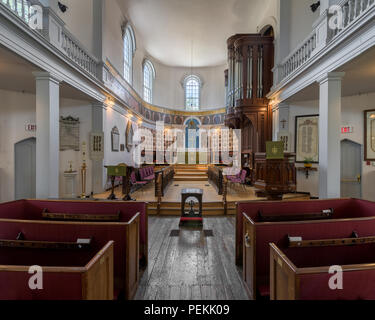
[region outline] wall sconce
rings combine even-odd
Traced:
[[[68,7],[60,2],[59,0],[58,2],[58,6],[60,10],[64,13],[67,11]]]
[[[315,3],[310,6],[311,10],[313,11],[311,12],[316,12],[318,8],[319,8],[321,3],[319,2],[321,1],[319,1]]]

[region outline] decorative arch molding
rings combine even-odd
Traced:
[[[143,71],[146,65],[149,66],[152,72],[152,76],[154,80],[156,77],[156,70],[154,66],[154,65],[150,59],[146,58],[145,57],[142,63],[142,67]]]
[[[193,73],[186,74],[188,73],[184,74],[180,81],[181,86],[184,90],[185,88],[185,86],[188,80],[192,78],[196,79],[199,83],[200,85],[200,89],[202,89],[205,83],[203,77],[199,74],[195,73],[191,74]]]
[[[257,28],[258,33],[262,34],[270,27],[272,27],[274,31],[274,38],[278,38],[279,33],[277,19],[273,16],[268,16],[270,17],[266,17]]]
[[[188,117],[184,122],[184,125],[188,125],[188,123],[192,120],[198,121],[197,122],[200,127],[202,124],[201,120],[199,118],[194,116],[192,116]]]
[[[122,30],[122,38],[124,38],[127,30],[129,30],[130,36],[131,36],[133,52],[133,57],[135,53],[137,48],[135,33],[133,28],[129,21],[125,21],[122,26],[121,28]]]

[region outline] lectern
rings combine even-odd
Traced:
[[[111,193],[109,197],[108,196],[108,200],[117,200],[114,190],[115,188],[115,181],[116,177],[123,177],[122,192],[124,195],[123,201],[131,201],[129,179],[131,168],[124,164],[118,164],[120,165],[112,166],[104,166],[107,170],[107,175],[111,177]]]

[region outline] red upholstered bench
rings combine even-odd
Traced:
[[[109,242],[102,247],[91,249],[63,248],[62,244],[43,242],[44,248],[25,248],[25,241],[13,241],[10,247],[4,246],[3,243],[0,247],[0,281],[1,285],[0,296],[0,300],[113,300],[113,241]],[[29,270],[30,266],[42,266],[43,290],[32,290],[29,286],[29,281],[33,274],[29,274]],[[50,248],[50,246],[60,245],[59,249]],[[2,238],[1,242],[6,242]],[[35,242],[31,244],[35,247]],[[31,245],[29,242],[26,246]]]
[[[286,245],[288,235],[295,236],[301,236],[308,239],[336,238],[349,237],[355,230],[362,236],[374,235],[375,227],[375,203],[361,200],[349,199],[327,200],[292,202],[249,202],[237,204],[236,233],[236,264],[243,264],[243,274],[245,283],[251,298],[255,299],[266,293],[269,286],[269,243],[273,242],[277,245],[282,247]],[[264,216],[287,215],[296,215],[301,216],[302,213],[314,213],[333,208],[333,215],[325,220],[286,221],[280,222],[259,222],[259,210]]]
[[[136,291],[139,279],[139,266],[146,267],[148,260],[148,224],[146,204],[138,202],[108,202],[86,201],[57,201],[35,200],[21,200],[8,203],[0,204],[0,237],[14,237],[14,233],[23,232],[29,238],[33,240],[39,240],[42,235],[44,240],[63,241],[71,241],[83,233],[86,238],[94,237],[94,244],[101,245],[111,240],[115,240],[114,253],[114,265],[115,289],[125,292],[126,298],[131,299]],[[111,216],[115,213],[120,212],[120,221],[100,222],[73,221],[75,222],[43,220],[42,212],[46,210],[51,213],[62,213],[90,215],[103,215],[107,214]]]
[[[357,238],[357,244],[353,244],[350,238],[344,246],[342,243],[343,239],[326,239],[330,241],[336,242],[336,245],[326,244],[321,245],[319,240],[316,246],[308,247],[288,247],[280,248],[274,244],[270,244],[271,256],[270,271],[273,276],[271,279],[270,294],[272,300],[375,300],[375,292],[374,288],[375,278],[375,238],[371,237],[371,242],[367,243],[365,239]],[[341,266],[343,273],[342,272],[343,287],[339,290],[334,290],[328,286],[330,278],[337,275],[336,270],[334,275],[329,273],[330,266]]]

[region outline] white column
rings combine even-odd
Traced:
[[[103,193],[107,177],[106,175],[106,171],[104,167],[105,159],[105,153],[103,153],[103,158],[92,158],[92,155],[90,154],[92,161],[92,189],[94,194]],[[92,133],[106,133],[106,116],[107,106],[102,103],[94,103],[92,106]],[[103,140],[103,145],[105,142],[103,138]]]
[[[36,79],[36,123],[37,127],[36,140],[36,198],[59,198],[59,83],[62,81],[47,72],[33,72]]]
[[[318,81],[320,83],[319,124],[319,195],[321,199],[338,198],[341,196],[340,188],[341,170],[341,156],[340,141],[341,137],[340,133],[341,119],[341,86],[342,78],[346,73],[327,73],[321,77]]]

